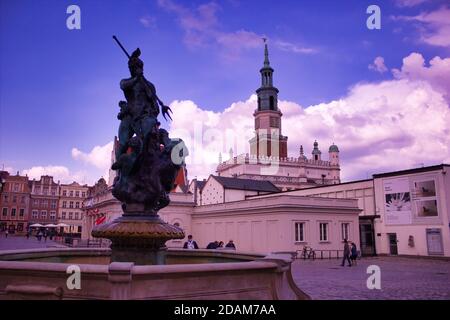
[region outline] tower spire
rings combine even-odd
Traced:
[[[264,42],[265,48],[264,54],[265,56],[264,63],[264,67],[270,67],[269,55],[268,51],[267,38],[263,37],[265,38],[262,38]]]

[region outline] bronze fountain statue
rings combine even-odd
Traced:
[[[170,115],[171,109],[158,98],[155,86],[144,77],[143,71],[144,62],[139,58],[141,53],[139,47],[130,56],[114,35],[113,37],[129,58],[128,65],[131,77],[120,81],[120,86],[124,93],[126,101],[119,101],[120,112],[117,117],[121,121],[118,134],[119,140],[112,169],[117,171],[117,176],[114,181],[112,192],[113,196],[122,202],[123,216],[109,223],[97,226],[91,231],[94,237],[111,239],[111,261],[132,262],[139,264],[164,264],[165,252],[165,242],[171,239],[184,239],[184,233],[180,228],[166,223],[159,218],[158,211],[170,204],[169,193],[174,187],[175,180],[180,169],[185,166],[184,158],[189,154],[182,139],[170,139],[167,131],[161,128],[157,118],[161,110],[163,117],[167,120],[166,116],[172,120]]]

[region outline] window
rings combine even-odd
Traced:
[[[43,188],[43,194],[46,195],[48,194],[48,188]]]
[[[41,219],[47,219],[47,211],[41,211]]]
[[[77,211],[75,214],[75,220],[78,220],[79,218],[79,214]]]
[[[23,208],[21,208],[19,212],[19,217],[24,217],[24,215],[25,209]]]
[[[86,192],[82,192],[82,197],[84,198],[86,196]]]
[[[342,240],[347,239],[349,239],[349,225],[351,224],[347,223],[342,223],[341,226],[341,230]]]
[[[50,219],[55,220],[56,220],[56,212],[55,211],[51,211],[50,214]]]
[[[18,223],[17,227],[17,231],[20,232],[24,231],[23,230],[23,223]]]
[[[57,203],[57,201],[56,200],[52,200],[51,203],[51,207],[52,209],[56,209]]]
[[[76,191],[75,194],[76,197],[79,197],[79,191]]]
[[[48,201],[46,200],[42,200],[42,207],[45,208],[48,206]]]
[[[63,211],[61,217],[62,219],[66,219],[66,212]]]
[[[8,201],[8,196],[6,193],[4,196],[4,202],[7,203]]]
[[[295,242],[304,242],[305,240],[305,223],[303,222],[296,222],[295,225]]]
[[[33,205],[35,206],[39,206],[39,201],[40,200],[36,199],[33,201]]]
[[[17,202],[17,196],[14,195],[13,198],[12,202],[15,203]]]
[[[270,106],[270,110],[275,110],[275,100],[273,96],[270,96],[269,101]]]
[[[328,241],[328,223],[321,223],[319,224],[320,232],[320,241]]]
[[[40,187],[35,187],[35,192],[36,194],[40,194],[41,190]]]
[[[7,216],[8,212],[8,208],[3,208],[2,211],[2,216],[5,217]]]
[[[79,204],[81,203],[77,202],[76,201],[76,206],[74,207],[79,208],[80,207]]]
[[[11,217],[15,217],[16,215],[16,208],[12,208],[11,211]]]
[[[62,206],[62,208],[66,208],[67,206],[67,202],[65,201],[63,201]]]
[[[72,220],[73,218],[73,212],[69,212],[69,219]]]
[[[73,197],[73,191],[70,191],[70,197]]]
[[[32,212],[32,218],[37,219],[38,217],[38,211],[34,210]]]
[[[64,195],[62,196],[67,196],[67,191],[65,190],[63,190],[62,194]]]
[[[56,188],[52,188],[51,191],[51,193],[54,197],[56,194]]]
[[[73,201],[70,201],[69,206],[69,208],[73,208],[74,206],[73,207],[74,203]]]
[[[14,190],[15,192],[19,192],[19,184],[14,184]]]

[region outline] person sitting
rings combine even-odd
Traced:
[[[234,243],[233,240],[228,240],[230,241],[226,244],[225,248],[232,249],[234,249],[235,251],[236,248]]]
[[[186,249],[199,249],[198,245],[197,245],[196,241],[193,240],[193,236],[192,235],[188,235],[188,241],[185,242],[183,248]]]
[[[218,241],[214,241],[214,242],[209,243],[207,247],[205,248],[208,249],[217,249],[219,245],[219,242]]]

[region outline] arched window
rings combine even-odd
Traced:
[[[275,110],[275,101],[273,96],[270,96],[270,110]]]

